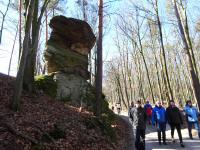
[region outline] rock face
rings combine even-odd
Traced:
[[[91,27],[85,22],[77,19],[71,18],[67,18],[63,16],[55,16],[50,22],[50,26],[52,29],[51,37],[50,38],[49,43],[50,41],[54,43],[55,43],[64,48],[69,49],[73,51],[77,52],[83,55],[87,55],[94,45],[95,40],[95,36],[92,31]]]
[[[44,55],[47,62],[47,67],[48,73],[54,73],[54,78],[57,83],[57,99],[66,99],[77,100],[81,98],[82,91],[84,91],[86,87],[87,83],[87,79],[89,79],[88,64],[88,54],[94,45],[95,41],[95,36],[90,26],[85,22],[77,19],[71,18],[67,18],[63,16],[57,16],[52,18],[50,22],[50,26],[52,30],[50,37],[47,43],[46,48]]]

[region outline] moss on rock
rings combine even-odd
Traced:
[[[56,97],[57,91],[57,84],[54,80],[54,78],[53,80],[54,74],[48,74],[50,75],[46,75],[36,76],[35,79],[35,84],[38,89],[43,91],[46,94],[54,98]]]

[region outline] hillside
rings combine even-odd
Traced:
[[[24,91],[21,102],[21,108],[19,112],[14,112],[10,110],[9,105],[12,97],[13,91],[13,86],[15,78],[0,74],[0,98],[1,102],[0,109],[0,150],[27,150],[31,149],[60,150],[87,150],[85,149],[94,150],[100,149],[111,150],[119,150],[126,149],[127,143],[126,143],[130,133],[127,124],[117,116],[112,126],[117,136],[112,138],[112,135],[109,135],[101,124],[103,122],[98,123],[94,122],[95,118],[91,112],[84,110],[83,112],[79,112],[79,109],[61,101],[57,101],[44,94],[29,94]]]

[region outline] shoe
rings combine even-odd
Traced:
[[[193,137],[190,137],[191,140],[193,140]]]
[[[163,142],[163,145],[167,145],[167,143],[165,142]]]
[[[183,143],[180,143],[181,148],[182,147],[185,147]]]
[[[161,145],[161,142],[159,140],[159,145]]]
[[[173,139],[172,137],[172,142],[175,143],[174,137]]]

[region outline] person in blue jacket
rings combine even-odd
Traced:
[[[186,115],[186,119],[188,124],[188,130],[190,139],[193,139],[191,129],[192,131],[192,127],[194,124],[195,128],[196,129],[198,130],[198,135],[200,139],[200,129],[198,119],[199,113],[196,107],[192,106],[192,104],[191,100],[188,100],[186,103],[186,105],[184,109]]]
[[[162,132],[162,136],[163,144],[166,145],[167,145],[166,140],[166,132],[165,134],[166,128],[166,121],[167,123],[166,115],[166,111],[164,107],[162,106],[161,101],[157,101],[156,104],[157,105],[153,108],[152,117],[152,124],[157,127],[158,137],[158,141],[160,145],[161,143],[161,134]]]

